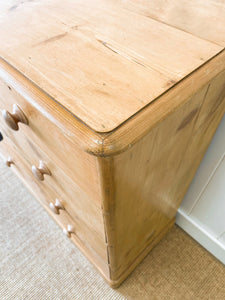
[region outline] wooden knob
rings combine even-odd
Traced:
[[[44,179],[44,174],[46,175],[50,175],[51,177],[51,173],[50,171],[46,165],[43,161],[40,161],[39,163],[39,167],[37,167],[33,165],[32,168],[32,172],[33,174],[36,178],[37,179],[41,181],[45,180]]]
[[[68,225],[67,228],[64,228],[63,231],[67,236],[67,237],[71,237],[71,234],[74,233],[74,227],[72,225]]]
[[[17,131],[19,128],[18,123],[20,122],[24,124],[28,125],[28,120],[24,113],[23,112],[19,107],[18,105],[14,104],[13,107],[13,113],[8,112],[7,110],[3,110],[2,113],[3,118],[6,124],[13,130]]]
[[[56,214],[59,214],[59,210],[61,209],[63,210],[65,209],[61,202],[59,201],[61,200],[56,199],[54,204],[52,201],[49,206],[50,206],[51,210]]]
[[[14,163],[11,157],[7,157],[9,158],[5,161],[6,166],[11,167],[11,164],[15,164]]]

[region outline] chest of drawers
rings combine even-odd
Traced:
[[[213,2],[193,5],[184,1],[166,7],[155,1],[108,1],[104,0],[86,1],[30,1],[1,3],[0,35],[1,39],[0,52],[0,128],[3,139],[0,143],[0,152],[7,166],[11,167],[37,199],[62,228],[65,233],[96,267],[110,285],[114,287],[119,285],[171,227],[174,223],[176,212],[221,119],[225,110],[225,25],[225,11],[223,6]],[[209,11],[217,17],[217,23],[213,24]],[[183,10],[180,16],[178,6],[182,4]],[[211,26],[209,31],[204,30],[206,25]],[[189,21],[184,22],[181,16]],[[212,34],[214,28],[217,34]]]

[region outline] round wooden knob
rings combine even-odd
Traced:
[[[36,178],[37,179],[41,181],[45,180],[44,179],[44,175],[50,175],[51,177],[51,173],[50,171],[46,165],[43,161],[40,161],[39,163],[39,167],[37,167],[33,165],[32,168],[32,172],[33,174]]]
[[[71,237],[71,234],[74,233],[74,227],[72,225],[68,225],[67,228],[64,228],[63,231],[67,236],[67,237]]]
[[[14,163],[11,157],[7,157],[9,158],[5,161],[6,166],[11,167],[11,164],[15,164]]]
[[[6,124],[13,130],[17,131],[19,128],[18,123],[20,122],[24,124],[28,125],[28,120],[24,113],[23,112],[19,107],[18,105],[14,104],[13,107],[13,112],[11,113],[6,110],[3,110],[2,113],[3,118]]]
[[[49,205],[51,209],[55,214],[59,214],[59,210],[61,209],[63,210],[65,209],[63,205],[60,201],[61,200],[56,199],[54,204],[52,201]]]

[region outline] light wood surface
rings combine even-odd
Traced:
[[[211,1],[197,0],[193,1],[187,0],[174,0],[170,1],[166,0],[147,0],[149,1],[141,0],[137,1],[133,0],[122,1],[124,9],[127,9],[142,15],[159,21],[192,34],[201,38],[212,42],[224,47],[225,45],[225,28],[224,24],[225,12],[225,4],[223,0],[209,0]]]
[[[10,75],[1,70],[3,79],[0,79],[0,111],[6,110],[12,113],[14,104],[18,104],[27,117],[29,124],[25,126],[20,122],[21,129],[15,133],[2,123],[7,134],[17,147],[23,151],[27,151],[28,155],[34,152],[41,159],[38,151],[32,146],[33,142],[45,152],[50,153],[51,159],[58,166],[63,170],[78,184],[87,191],[94,202],[100,207],[99,189],[98,185],[96,169],[96,158],[87,154],[82,148],[87,149],[87,147],[92,148],[92,144],[98,148],[102,145],[95,144],[95,140],[98,141],[98,136],[91,132],[85,136],[86,132],[82,125],[78,124],[79,131],[73,122],[70,126],[69,120],[71,116],[64,113],[62,109],[55,107],[47,106],[46,96],[41,93],[36,89],[32,90],[32,86],[27,82],[28,87],[24,89],[20,84],[21,76],[15,77],[11,69]],[[88,179],[89,185],[85,184]],[[71,165],[76,166],[71,169]]]
[[[0,55],[28,78],[94,130],[101,132],[107,132],[114,129],[190,73],[221,51],[223,47],[153,19],[128,10],[129,6],[121,1],[90,0],[66,1],[53,0],[43,1],[34,1],[20,2],[16,1],[0,2],[1,17],[0,24],[0,32],[1,42]],[[203,20],[201,25],[207,27],[209,22]],[[144,1],[146,8],[148,1]]]
[[[96,226],[104,230],[103,225],[100,223],[101,215],[99,220],[98,217],[100,215],[95,212],[92,216],[90,204],[85,207],[85,197],[79,199],[75,193],[73,198],[69,200],[62,191],[58,189],[56,183],[52,188],[47,179],[44,183],[37,180],[34,180],[31,171],[31,166],[20,154],[18,150],[4,134],[4,143],[0,143],[0,154],[3,159],[7,159],[7,155],[11,155],[14,163],[11,168],[40,203],[62,229],[67,229],[68,225],[72,225],[74,229],[74,234],[71,234],[71,239],[75,244],[95,266],[104,277],[109,278],[108,271],[108,265],[107,250],[104,237],[99,232]],[[65,209],[60,211],[60,214],[55,214],[52,210],[49,205],[56,197],[60,197]],[[75,207],[75,211],[72,207]],[[81,204],[82,208],[79,207]]]
[[[34,165],[32,165],[32,172],[36,179],[40,181],[43,181],[44,179],[44,175],[48,175],[50,176],[52,175],[51,172],[47,166],[44,162],[40,160],[39,162],[39,166],[38,167]]]
[[[11,113],[6,110],[3,110],[2,113],[3,118],[5,122],[11,129],[16,131],[20,129],[19,128],[18,123],[22,123],[28,125],[28,121],[25,115],[18,105],[14,104],[13,108],[13,112]]]
[[[225,111],[225,91],[224,8],[223,2],[210,1],[205,4],[198,0],[195,4],[182,0],[183,12],[177,1],[165,2],[168,11],[164,10],[163,1],[116,1],[96,0],[74,1],[70,0],[24,1],[11,0],[6,2],[0,1],[0,105],[1,114],[0,123],[3,139],[0,143],[0,150],[7,165],[11,167],[63,230],[94,264],[109,284],[114,287],[118,286],[172,226],[176,212],[213,135]],[[216,30],[214,38],[212,30]],[[218,23],[214,22],[217,15]]]
[[[104,236],[103,219],[101,213],[101,207],[94,202],[92,196],[89,191],[87,192],[81,188],[75,178],[70,177],[58,167],[58,163],[53,160],[49,152],[47,155],[40,147],[39,148],[29,136],[19,136],[12,131],[11,131],[0,121],[2,132],[6,139],[11,141],[16,149],[16,150],[27,162],[29,170],[28,173],[30,177],[30,181],[33,181],[37,184],[44,190],[50,190],[54,193],[48,198],[50,203],[51,202],[58,198],[63,199],[65,208],[69,211],[74,218],[78,217],[104,241]],[[35,177],[32,172],[34,172],[32,165],[38,165],[41,160],[49,170],[52,176],[46,176],[43,181],[39,182],[41,179]],[[90,167],[85,171],[88,173]]]
[[[156,125],[147,135],[130,149],[120,154],[114,156],[114,158],[101,163],[108,166],[106,170],[107,174],[102,175],[108,181],[104,183],[107,193],[105,197],[106,205],[106,226],[108,230],[108,241],[110,249],[110,263],[111,276],[113,280],[119,282],[128,268],[141,254],[162,230],[167,227],[169,223],[175,216],[178,208],[215,131],[225,111],[225,73],[223,72],[194,95],[184,104]]]
[[[183,80],[177,85],[166,93],[158,98],[147,107],[117,129],[105,136],[103,141],[104,147],[102,151],[103,152],[102,156],[109,156],[117,154],[126,150],[133,146],[160,122],[167,118],[170,114],[181,106],[186,104],[190,98],[206,85],[210,83],[214,78],[225,70],[225,50],[217,56]],[[210,105],[214,105],[213,100]]]
[[[0,59],[0,65],[1,91],[0,96],[1,102],[6,101],[21,103],[20,107],[28,106],[28,110],[33,110],[37,112],[29,117],[33,122],[33,126],[30,124],[32,131],[27,131],[26,135],[31,133],[34,140],[38,139],[42,142],[42,147],[46,148],[47,144],[47,150],[58,149],[57,156],[61,158],[57,163],[65,162],[65,167],[71,164],[70,157],[65,150],[75,146],[79,154],[72,157],[73,161],[76,160],[76,164],[79,168],[67,168],[67,172],[72,175],[71,172],[82,174],[82,164],[93,164],[90,160],[91,156],[85,155],[84,151],[99,156],[110,156],[125,150],[129,148],[145,135],[159,122],[165,118],[178,107],[184,103],[201,88],[225,69],[225,49],[222,52],[193,73],[186,77],[178,84],[154,101],[115,130],[107,134],[100,134],[91,130],[67,111],[53,101],[51,102],[48,95],[35,86],[9,65],[4,60]],[[89,182],[93,182],[96,175],[94,173]],[[38,114],[38,129],[37,127],[35,118]],[[10,96],[7,85],[12,87]],[[59,140],[63,140],[63,143],[58,143]],[[75,159],[84,156],[84,159]],[[87,177],[84,173],[83,179]],[[48,131],[44,130],[47,126]],[[2,109],[8,106],[4,105]]]

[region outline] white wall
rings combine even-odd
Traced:
[[[222,121],[197,172],[187,193],[177,213],[177,224],[201,244],[221,261],[225,264],[225,115]]]

